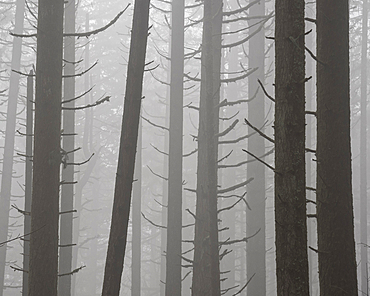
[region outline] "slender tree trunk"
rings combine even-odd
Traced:
[[[58,232],[59,210],[59,190],[61,154],[60,140],[61,134],[61,97],[62,75],[63,33],[63,7],[64,3],[58,0],[39,0],[38,5],[36,83],[34,149],[33,168],[33,185],[31,223],[30,251],[29,296],[57,296],[58,265]]]
[[[368,242],[367,237],[368,233],[367,228],[367,158],[367,82],[367,56],[368,44],[367,46],[368,38],[368,0],[363,0],[363,7],[362,11],[363,15],[362,22],[362,42],[361,65],[361,95],[360,142],[360,199],[361,203],[360,210],[360,222],[361,232],[360,239],[361,243],[360,247],[361,259],[361,294],[367,296],[369,291],[368,282],[369,284],[368,275]]]
[[[169,152],[168,187],[167,228],[166,276],[166,281],[165,296],[181,296],[181,264],[182,260],[181,256],[182,244],[182,178],[183,130],[183,84],[184,62],[184,0],[174,0],[172,3],[172,19],[171,42],[171,70],[170,93]]]
[[[277,296],[301,295],[302,296],[309,295],[309,283],[307,245],[305,167],[305,64],[304,37],[304,0],[276,0],[275,5],[276,12],[275,35],[275,54],[276,58],[275,93],[276,98],[275,107],[275,200],[276,242],[276,258]]]
[[[350,117],[349,70],[349,13],[348,0],[325,1],[317,0],[317,58],[320,62],[317,66],[317,208],[320,296],[338,295],[358,295],[357,285],[354,234],[352,187],[351,176]]]
[[[132,262],[131,266],[132,277],[131,275],[132,281],[131,296],[140,296],[141,294],[141,231],[141,204],[142,200],[141,196],[142,176],[142,133],[141,120],[139,126],[139,131],[137,148],[137,152],[135,166],[134,176],[135,181],[133,185],[132,215]]]
[[[73,213],[62,214],[60,218],[60,253],[59,274],[66,274],[71,273],[72,269],[73,217]],[[63,110],[63,133],[68,135],[62,137],[63,143],[63,147],[64,153],[68,153],[67,162],[74,163],[74,153],[69,153],[74,150],[75,143],[73,134],[75,133],[75,110]],[[62,173],[62,181],[70,184],[63,184],[61,188],[61,212],[64,212],[73,210],[74,186],[71,182],[74,182],[74,165],[63,166]],[[75,37],[64,37],[64,75],[75,75]],[[69,0],[65,7],[65,33],[75,33],[75,0]],[[70,274],[61,277],[59,281],[58,296],[71,296],[71,291],[72,275]],[[75,77],[64,78],[64,92],[63,96],[64,100],[69,100],[75,98]],[[75,101],[73,100],[62,105],[65,107],[75,108]]]
[[[13,165],[14,147],[15,135],[16,121],[17,105],[19,89],[19,75],[13,71],[10,72],[10,81],[7,108],[7,115],[5,131],[5,139],[3,159],[2,173],[0,191],[0,241],[7,241],[8,237],[8,228],[10,204],[12,181]],[[11,70],[20,70],[22,43],[22,38],[14,37],[12,45],[13,47],[11,65]],[[24,0],[16,0],[16,6],[15,23],[14,32],[19,34],[23,33],[25,2]],[[6,261],[6,253],[7,247],[5,246],[0,249],[0,296],[3,296],[4,286],[4,281]]]
[[[253,275],[253,280],[247,285],[247,294],[251,295],[260,296],[266,295],[266,273],[265,212],[265,189],[265,166],[257,161],[247,164],[247,172],[248,178],[252,177],[255,179],[248,186],[247,200],[251,210],[247,210],[246,216],[247,224],[247,237],[257,232],[259,233],[249,240],[246,245],[247,251],[247,278],[250,279]],[[264,95],[258,84],[258,78],[263,84],[265,75],[264,70],[265,48],[265,37],[264,28],[249,41],[249,68],[259,68],[255,72],[250,75],[248,81],[248,97],[252,98],[256,93],[256,97],[252,101],[248,103],[248,120],[255,126],[262,127],[265,119],[265,105]],[[248,34],[253,34],[261,19],[265,14],[265,1],[262,0],[250,8],[250,15],[260,17],[252,20],[248,23],[251,28]],[[265,142],[263,137],[256,135],[248,138],[248,151],[256,155],[260,155],[264,153],[265,149]],[[249,127],[248,134],[254,131]]]
[[[102,296],[118,296],[120,288],[127,237],[133,177],[139,125],[141,100],[142,98],[142,88],[148,32],[149,6],[149,0],[136,0],[134,10],[127,78],[125,99],[119,153],[112,217],[103,285],[103,289]]]
[[[215,81],[215,77],[220,70],[220,61],[217,62],[215,58],[215,43],[213,37],[220,40],[218,48],[221,54],[221,34],[216,35],[214,29],[217,19],[221,18],[222,10],[221,1],[205,0],[204,5],[201,69],[201,95],[200,99],[199,116],[198,147],[197,180],[197,190],[194,250],[193,271],[192,296],[215,296],[220,295],[220,277],[218,243],[217,191],[217,148],[216,135],[218,128],[218,110],[217,106],[219,97],[219,84]],[[218,69],[214,66],[218,63]]]
[[[26,154],[25,183],[25,203],[24,210],[29,213],[31,212],[32,184],[32,157],[33,127],[33,100],[34,102],[33,93],[34,83],[33,72],[31,69],[30,75],[27,79],[27,102],[26,106],[27,110],[26,121]],[[23,262],[23,269],[27,271],[29,270],[29,237],[27,236],[24,241]],[[22,296],[28,296],[28,273],[23,271]],[[27,234],[31,232],[31,216],[26,214],[24,217],[24,234]]]

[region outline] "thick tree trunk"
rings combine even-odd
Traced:
[[[369,288],[368,273],[368,261],[367,216],[367,138],[367,72],[368,28],[368,0],[363,0],[363,7],[362,11],[363,15],[362,22],[362,41],[361,64],[361,96],[360,141],[360,204],[361,202],[360,211],[360,221],[361,233],[360,238],[361,246],[360,244],[361,266],[361,291],[362,295],[368,295]]]
[[[320,62],[317,66],[317,208],[320,296],[338,295],[358,295],[357,284],[354,233],[352,186],[351,175],[350,118],[349,67],[349,13],[348,0],[325,1],[317,0],[317,58]]]
[[[265,222],[265,166],[257,161],[247,164],[247,172],[248,178],[255,178],[248,186],[247,200],[251,210],[247,210],[246,216],[247,224],[247,237],[257,232],[259,233],[249,240],[246,245],[247,251],[247,279],[253,276],[253,280],[247,285],[247,294],[251,295],[260,296],[266,295],[266,261]],[[259,68],[255,72],[250,75],[248,81],[248,97],[252,98],[256,93],[256,97],[252,101],[248,103],[248,119],[255,127],[262,127],[265,119],[265,104],[264,95],[259,85],[257,80],[264,82],[265,37],[264,28],[249,41],[249,68]],[[265,14],[265,1],[262,0],[250,8],[250,15],[260,17],[247,22],[251,28],[248,34],[253,34],[258,26],[256,26]],[[260,155],[264,153],[265,149],[265,143],[264,138],[259,135],[255,135],[248,139],[248,151],[256,155]],[[248,134],[254,131],[249,127]]]
[[[19,74],[11,70],[10,77],[10,80],[7,110],[7,117],[5,131],[5,139],[3,159],[2,172],[0,191],[0,241],[7,241],[8,237],[8,230],[11,190],[12,185],[13,163],[16,122],[17,105],[19,89]],[[17,0],[16,5],[15,22],[14,33],[23,34],[25,2],[24,0]],[[22,47],[22,38],[14,37],[12,47],[13,47],[11,65],[12,70],[20,70],[21,55]],[[0,249],[0,296],[3,296],[6,259],[6,253],[7,247],[5,246]]]
[[[275,93],[276,98],[275,107],[275,187],[276,254],[277,296],[299,295],[304,296],[309,294],[309,286],[307,244],[305,177],[305,63],[304,40],[304,0],[276,0],[275,6],[276,12],[275,35],[275,54],[276,58]]]
[[[34,89],[33,76],[33,72],[31,69],[30,75],[27,79],[27,102],[26,106],[27,110],[26,121],[26,152],[25,179],[25,203],[24,210],[29,213],[31,212],[32,184],[32,157],[33,127],[33,100],[34,102],[33,93]],[[23,269],[29,271],[29,237],[27,236],[24,241],[23,262]],[[28,273],[23,271],[22,296],[28,296]],[[29,234],[31,231],[31,216],[27,214],[24,217],[24,234]]]
[[[32,210],[31,215],[30,258],[29,283],[29,296],[57,296],[58,265],[58,232],[59,210],[59,194],[61,151],[60,143],[61,129],[61,97],[62,75],[63,29],[63,7],[64,3],[58,0],[39,0],[38,7],[36,81],[35,118],[33,176]]]
[[[218,62],[216,55],[220,58],[221,54],[221,34],[215,34],[216,25],[221,25],[221,22],[217,23],[217,20],[221,20],[222,12],[222,1],[204,0],[204,7],[203,29],[202,46],[201,71],[201,83],[199,115],[198,148],[197,179],[197,190],[194,250],[192,291],[192,296],[215,296],[220,295],[220,276],[218,242],[217,191],[217,139],[216,135],[218,128],[218,109],[217,105],[219,101],[219,83],[220,59]],[[218,53],[216,48],[217,43]]]
[[[67,274],[59,278],[58,296],[71,296],[71,291],[72,275],[67,273],[72,272],[72,265],[73,221],[73,213],[62,214],[60,218],[60,251],[59,274]],[[68,153],[67,162],[74,163],[74,153],[69,153],[74,150],[75,143],[73,134],[75,133],[75,110],[63,110],[63,133],[68,135],[62,137],[64,153]],[[70,182],[74,182],[74,165],[63,166],[62,173],[62,181],[70,184],[63,184],[61,188],[61,212],[64,212],[73,210],[74,190],[74,185]],[[75,75],[75,37],[64,37],[64,75]],[[65,7],[65,33],[75,33],[75,0],[69,0]],[[64,87],[63,100],[69,100],[75,98],[75,77],[64,78]],[[65,107],[74,108],[75,104],[74,99],[69,102],[62,105]]]
[[[169,141],[168,196],[167,219],[167,241],[166,264],[166,281],[165,296],[181,296],[181,284],[182,228],[182,165],[183,159],[182,157],[183,151],[183,91],[184,55],[184,0],[173,0],[172,6],[171,56],[170,104]]]
[[[106,262],[104,275],[102,296],[119,296],[124,257],[127,240],[127,235],[131,198],[135,159],[137,144],[141,102],[142,96],[142,87],[144,71],[148,31],[149,7],[149,0],[136,0],[134,10],[127,78],[125,99],[119,153],[112,217]]]

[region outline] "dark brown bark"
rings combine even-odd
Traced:
[[[222,2],[213,0],[204,0],[204,7],[203,29],[202,46],[201,71],[201,83],[199,115],[198,148],[196,217],[195,226],[193,274],[192,291],[192,296],[215,296],[220,295],[220,275],[218,241],[217,192],[217,147],[216,134],[218,130],[218,109],[216,106],[219,101],[220,79],[221,37]]]
[[[122,125],[116,181],[112,214],[112,218],[105,269],[104,276],[102,296],[117,296],[119,295],[124,258],[127,240],[127,233],[128,227],[134,169],[140,115],[140,111],[142,95],[142,87],[144,71],[148,31],[149,7],[149,0],[135,0],[133,20],[127,78]]]
[[[61,97],[62,75],[63,27],[63,2],[56,0],[39,0],[38,7],[36,81],[35,116],[33,172],[33,186],[31,216],[30,259],[29,282],[29,296],[57,296],[58,263],[58,239],[60,167],[61,159],[60,145],[61,127]]]
[[[275,210],[277,295],[281,296],[296,295],[309,295],[306,212],[305,175],[305,90],[304,86],[305,70],[304,31],[304,0],[276,0],[275,47],[276,68],[275,83],[275,150]]]
[[[167,236],[166,269],[166,279],[165,296],[181,296],[181,284],[182,228],[182,165],[183,159],[182,157],[183,151],[183,91],[184,55],[184,0],[172,0],[171,45],[171,66],[170,97],[169,140],[168,197],[167,218]]]
[[[17,103],[18,99],[20,75],[12,70],[10,74],[7,114],[5,133],[5,139],[3,157],[2,172],[0,188],[0,241],[7,241],[8,237],[8,232],[9,216],[13,169],[13,162],[16,124]],[[12,52],[11,69],[20,71],[22,44],[22,38],[14,37],[12,46],[13,46]],[[17,0],[16,4],[15,23],[14,32],[21,34],[23,30],[24,21],[25,1],[23,0]],[[4,287],[4,283],[6,256],[7,247],[5,246],[0,249],[0,296],[3,296]]]
[[[351,174],[350,119],[349,70],[349,9],[347,0],[324,1],[317,0],[317,58],[321,63],[317,63],[317,210],[320,295],[324,296],[335,295],[358,295],[357,285],[353,213],[353,204]]]
[[[254,233],[259,232],[253,238],[248,241],[246,245],[247,251],[247,279],[253,276],[253,280],[247,285],[247,292],[249,295],[262,296],[266,295],[266,261],[265,224],[265,166],[257,161],[247,164],[247,176],[255,178],[248,186],[247,200],[251,210],[247,209],[246,215],[247,225],[247,236],[253,235]],[[248,104],[248,119],[255,127],[262,127],[265,119],[265,103],[263,91],[259,86],[257,80],[264,82],[265,75],[264,70],[265,48],[265,33],[263,29],[249,40],[249,68],[259,68],[255,72],[250,75],[248,81],[248,97],[252,98],[258,89],[256,97]],[[248,151],[256,155],[262,155],[265,150],[265,143],[264,138],[259,135],[254,135],[248,139]],[[265,1],[262,1],[252,6],[249,10],[251,16],[261,16],[265,15]],[[259,26],[260,18],[250,20],[248,23],[251,28],[248,33],[252,35]],[[249,126],[248,134],[255,132]]]
[[[71,296],[72,275],[67,273],[69,273],[75,268],[72,268],[73,218],[73,212],[62,214],[60,218],[60,243],[63,247],[60,248],[59,261],[59,274],[68,274],[64,276],[60,277],[58,285],[58,296]],[[64,75],[75,75],[75,37],[64,37],[64,60],[66,61],[64,67]],[[74,185],[72,183],[62,185],[61,190],[61,212],[70,211],[74,209]],[[65,33],[71,33],[75,32],[75,0],[70,0],[65,6]],[[63,133],[71,135],[75,134],[75,110],[63,110]],[[64,100],[75,98],[75,77],[64,78],[64,89],[63,96]],[[67,182],[74,182],[74,165],[64,165],[62,171],[62,181]],[[74,150],[75,146],[74,136],[65,136],[62,138],[63,150],[67,153]],[[63,105],[62,107],[75,108],[75,101],[73,100]],[[74,153],[69,153],[66,161],[70,163],[74,163]]]

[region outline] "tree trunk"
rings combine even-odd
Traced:
[[[251,210],[247,210],[246,216],[247,226],[247,237],[257,232],[259,233],[249,240],[246,245],[247,251],[247,278],[250,279],[253,275],[253,280],[247,285],[247,294],[258,296],[266,296],[266,267],[265,218],[265,203],[266,197],[265,190],[265,166],[257,161],[247,164],[247,172],[248,178],[255,178],[248,186],[247,200]],[[258,90],[256,97],[252,101],[248,103],[248,119],[255,127],[262,127],[265,120],[265,103],[263,91],[259,86],[257,79],[264,83],[265,35],[264,28],[249,40],[249,68],[259,68],[255,72],[250,75],[248,81],[248,98],[252,98]],[[250,15],[260,17],[247,22],[251,28],[249,32],[250,35],[254,33],[261,19],[265,14],[265,1],[262,0],[258,3],[253,5],[250,9]],[[264,138],[259,135],[254,135],[248,139],[248,151],[256,155],[260,155],[264,153],[265,149],[265,143]],[[253,129],[249,128],[248,134],[254,133]]]
[[[350,119],[349,66],[349,13],[348,0],[325,1],[317,0],[317,59],[321,62],[317,64],[317,208],[320,296],[338,295],[358,295],[357,284],[354,233],[352,186],[351,175]]]
[[[167,219],[167,241],[166,264],[166,281],[165,296],[181,296],[181,290],[182,234],[182,164],[183,160],[182,156],[183,152],[183,84],[184,62],[184,0],[173,0],[172,6],[171,55],[171,61],[170,102],[169,141],[168,196]]]
[[[73,217],[73,213],[62,214],[60,218],[60,250],[59,273],[64,274],[70,273],[72,269]],[[68,154],[67,162],[74,163],[74,153],[68,153],[75,149],[75,143],[73,134],[75,133],[75,110],[63,110],[63,133],[68,135],[62,137],[64,153]],[[62,181],[70,184],[63,184],[61,188],[61,212],[69,211],[73,210],[74,190],[74,185],[70,182],[74,182],[74,165],[63,166],[62,173]],[[75,37],[64,37],[64,75],[75,75]],[[75,0],[69,0],[65,7],[65,33],[75,33]],[[71,292],[72,274],[59,277],[58,296],[70,296]],[[75,77],[64,78],[64,87],[63,100],[69,100],[75,98]],[[75,108],[75,99],[62,105],[65,107]]]
[[[3,242],[8,240],[8,230],[11,190],[12,184],[13,162],[15,137],[16,121],[17,105],[19,89],[19,74],[11,70],[10,77],[9,94],[8,96],[6,124],[5,131],[5,138],[3,160],[2,173],[0,191],[0,241]],[[14,37],[12,46],[13,46],[11,65],[12,70],[20,70],[21,55],[22,47],[22,38]],[[15,23],[14,32],[19,34],[23,33],[25,2],[24,0],[17,0],[16,4]],[[7,247],[3,246],[0,250],[0,296],[3,296],[6,259],[6,253]]]
[[[61,151],[60,143],[61,129],[61,97],[62,75],[63,33],[63,7],[64,3],[58,0],[39,0],[38,7],[36,81],[35,118],[33,176],[32,210],[31,217],[30,258],[29,283],[29,296],[57,296],[58,265],[58,232],[59,210],[59,194]]]
[[[149,7],[149,0],[136,0],[134,10],[127,78],[123,117],[116,180],[110,234],[104,275],[102,296],[118,296],[120,288],[127,237],[127,231],[128,227],[135,159],[140,115],[140,110],[142,95],[142,86],[144,70],[148,31]]]
[[[361,98],[360,139],[360,204],[361,202],[360,211],[360,223],[361,233],[360,238],[361,246],[360,244],[361,266],[361,291],[362,295],[368,295],[369,288],[368,287],[368,256],[367,223],[367,149],[367,73],[368,27],[368,0],[363,0],[363,7],[362,11],[363,15],[362,22],[362,41],[361,64]]]
[[[220,61],[217,61],[215,55],[221,56],[221,34],[215,34],[216,21],[222,19],[222,1],[204,0],[204,7],[202,47],[201,70],[201,82],[199,114],[198,148],[196,204],[196,213],[194,247],[193,273],[192,292],[192,296],[215,296],[220,295],[220,276],[218,242],[217,192],[217,139],[216,135],[218,128],[218,116],[219,84],[214,80],[218,72],[218,80],[219,82]],[[219,53],[216,53],[216,39],[219,40]]]
[[[275,35],[275,54],[276,58],[275,93],[276,100],[275,105],[275,206],[276,236],[276,258],[277,296],[300,295],[309,295],[308,259],[307,248],[305,165],[305,63],[304,40],[304,0],[276,0],[275,6],[276,12]]]
[[[24,210],[29,213],[31,212],[32,184],[32,157],[33,127],[33,100],[34,102],[33,93],[34,83],[33,72],[31,69],[30,75],[27,79],[27,102],[26,106],[27,110],[26,121],[26,154],[25,183],[25,203]],[[29,237],[27,236],[24,241],[23,262],[23,269],[27,271],[29,270]],[[28,273],[23,271],[22,296],[28,296]],[[24,217],[24,234],[27,234],[31,232],[31,216],[26,214]]]
[[[135,174],[133,188],[132,213],[132,252],[131,277],[132,281],[131,294],[133,296],[141,296],[141,248],[142,250],[141,241],[141,206],[142,198],[141,194],[142,178],[142,133],[141,120],[139,126],[139,133],[138,138],[137,151],[134,174]]]

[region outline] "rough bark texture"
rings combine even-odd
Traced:
[[[26,121],[26,156],[32,156],[33,128],[33,100],[34,102],[33,93],[34,84],[33,82],[34,78],[31,76],[27,77],[27,102],[26,106],[27,110]],[[32,184],[32,157],[26,157],[25,174],[25,203],[24,210],[29,213],[31,212]],[[29,270],[29,237],[26,237],[23,243],[23,270]],[[22,292],[22,296],[28,296],[28,272],[23,272]],[[31,232],[31,215],[24,215],[24,233],[27,234]],[[33,75],[33,71],[31,69],[30,75]]]
[[[247,224],[247,237],[257,232],[259,233],[246,243],[247,250],[247,279],[253,276],[253,280],[247,285],[247,292],[249,295],[262,296],[266,295],[266,261],[265,224],[265,166],[257,160],[248,164],[247,169],[248,178],[255,178],[247,187],[247,199],[251,210],[247,210],[246,214]],[[265,119],[265,105],[264,95],[257,81],[258,79],[264,83],[265,35],[264,28],[249,41],[249,68],[259,68],[254,73],[249,76],[248,83],[248,97],[252,98],[258,89],[256,97],[248,104],[248,119],[255,127],[262,127]],[[262,155],[265,150],[265,143],[264,138],[259,135],[255,135],[248,139],[248,150],[255,155]],[[251,16],[261,16],[265,15],[265,1],[262,1],[252,6],[249,10]],[[261,20],[258,18],[252,20],[248,23],[251,28],[248,34],[253,34],[258,27]],[[254,133],[249,127],[248,134]]]
[[[166,281],[165,296],[181,296],[181,286],[182,226],[182,164],[183,160],[182,156],[183,148],[183,87],[184,59],[184,0],[172,0],[171,61],[170,101],[169,144],[168,196],[167,219],[167,241],[166,264]]]
[[[201,82],[199,118],[198,145],[197,182],[196,221],[195,227],[193,273],[192,292],[192,296],[215,296],[220,295],[220,277],[218,243],[217,202],[217,152],[216,135],[218,128],[218,109],[216,106],[219,100],[219,82],[220,60],[217,61],[216,55],[220,57],[221,47],[221,34],[214,34],[217,25],[222,25],[216,21],[221,20],[222,6],[221,1],[209,0],[204,0],[204,7],[203,29],[202,46],[201,71]],[[216,43],[219,50],[215,48]],[[217,72],[218,77],[216,82]]]
[[[305,65],[304,38],[304,0],[276,0],[275,6],[276,12],[275,35],[275,63],[276,67],[275,86],[275,150],[275,194],[276,252],[277,296],[297,295],[309,295],[306,215],[305,172],[305,95],[304,91]]]
[[[14,144],[15,140],[16,117],[19,88],[19,76],[20,75],[11,70],[9,89],[7,111],[7,117],[5,131],[5,139],[3,157],[2,172],[0,190],[0,242],[8,241],[8,232],[9,216],[13,169]],[[20,70],[21,55],[22,47],[22,38],[14,37],[12,47],[13,45],[11,67],[12,70]],[[23,0],[16,0],[16,6],[15,23],[14,32],[17,33],[22,34],[24,21],[25,1]],[[3,296],[4,286],[4,282],[6,259],[6,254],[7,246],[0,247],[0,296]]]
[[[60,146],[61,124],[61,97],[62,75],[63,27],[63,2],[56,0],[39,0],[38,7],[36,81],[35,116],[33,172],[33,186],[31,216],[30,259],[29,282],[29,296],[57,296],[58,263],[58,237],[60,169],[61,157]]]
[[[71,291],[72,275],[67,273],[72,272],[72,260],[73,212],[62,214],[60,218],[60,249],[59,274],[69,274],[64,276],[60,277],[58,285],[58,296],[71,296]],[[69,163],[74,163],[74,153],[69,153],[75,149],[74,136],[70,136],[75,133],[75,110],[63,110],[63,133],[70,135],[62,137],[63,149],[63,153],[68,153],[65,161]],[[64,75],[75,75],[75,37],[64,37]],[[74,190],[74,185],[72,183],[68,184],[63,184],[61,188],[61,212],[69,211],[73,210]],[[75,33],[75,0],[69,0],[65,7],[65,27],[64,31],[67,33]],[[64,87],[63,100],[69,100],[75,98],[75,77],[64,78]],[[62,182],[73,182],[74,180],[74,165],[64,165],[62,171]],[[75,101],[73,100],[62,105],[64,107],[75,108]]]
[[[320,295],[324,296],[335,295],[357,295],[356,261],[355,256],[352,187],[351,176],[350,120],[349,67],[349,15],[348,0],[333,0],[329,1],[317,0],[317,58],[321,63],[317,63],[317,210]]]
[[[127,241],[127,231],[128,227],[135,159],[137,144],[141,102],[142,96],[142,88],[148,32],[149,6],[149,0],[136,0],[134,10],[129,59],[124,107],[117,172],[112,215],[111,227],[104,275],[102,296],[117,296],[119,295],[125,250]]]
[[[361,278],[361,295],[368,295],[369,286],[368,282],[368,260],[367,217],[367,143],[367,71],[368,27],[368,0],[363,0],[363,7],[362,11],[363,15],[362,22],[362,41],[361,64],[361,96],[360,141],[360,219],[360,226],[361,230],[360,241],[361,243],[360,248],[361,264],[360,262]]]

